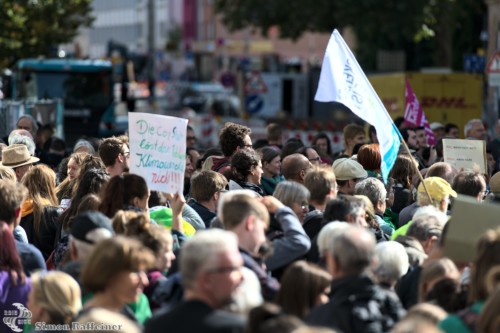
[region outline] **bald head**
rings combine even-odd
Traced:
[[[303,155],[298,153],[294,153],[284,158],[282,162],[282,173],[286,180],[295,181],[303,184],[305,176],[308,170],[312,169],[312,165],[308,159],[308,158]]]

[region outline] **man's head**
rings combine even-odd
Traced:
[[[349,276],[355,276],[363,274],[371,265],[375,251],[375,238],[373,234],[363,228],[355,226],[349,226],[334,239],[332,246],[328,250],[326,254],[326,261],[328,270],[334,279]]]
[[[437,162],[432,165],[428,170],[426,174],[426,178],[433,177],[439,177],[445,180],[450,184],[452,184],[454,179],[457,174],[457,170],[450,164],[445,162]]]
[[[95,155],[95,150],[93,146],[88,140],[84,139],[79,139],[76,143],[73,148],[73,152],[75,153],[79,152],[80,153],[85,153],[93,155]]]
[[[226,229],[235,232],[238,237],[239,246],[253,254],[257,254],[259,249],[266,241],[265,231],[269,224],[269,213],[264,205],[256,199],[244,194],[233,195],[230,199],[224,201],[222,206],[221,219]]]
[[[366,143],[366,138],[365,131],[363,127],[357,124],[349,124],[343,128],[343,139],[346,152],[352,152],[352,150],[356,144],[362,144]]]
[[[303,155],[299,153],[295,153],[285,157],[282,162],[282,173],[286,180],[295,181],[303,184],[305,176],[312,167],[312,165],[308,159],[308,158]]]
[[[445,134],[445,126],[442,124],[438,122],[434,122],[430,124],[431,131],[432,130],[436,141],[440,138],[442,138]]]
[[[349,195],[343,195],[328,201],[323,215],[323,223],[325,224],[334,221],[342,221],[362,227],[368,227],[365,217],[366,213],[366,209],[364,201],[362,199]]]
[[[266,126],[267,139],[270,145],[281,145],[282,143],[282,128],[279,124],[275,123],[271,123]]]
[[[381,214],[385,212],[386,207],[387,191],[383,183],[379,180],[375,178],[370,177],[356,184],[354,194],[359,195],[363,195],[369,198],[373,205],[376,213]]]
[[[453,138],[460,138],[460,136],[459,129],[457,125],[452,123],[447,123],[449,124],[446,124],[444,129],[445,133],[445,136]]]
[[[439,242],[445,225],[448,219],[445,213],[431,206],[418,208],[413,217],[412,222],[407,232],[407,235],[416,239],[420,242],[426,254],[429,254],[435,244]]]
[[[197,138],[193,128],[192,127],[188,125],[187,127],[186,136],[186,148],[193,148],[195,147],[197,142]]]
[[[452,188],[459,194],[461,194],[474,197],[477,200],[481,202],[486,194],[486,182],[483,175],[472,171],[460,171],[454,179],[452,184]]]
[[[103,214],[97,211],[86,211],[77,215],[73,220],[70,232],[70,255],[72,260],[84,260],[88,257],[96,243],[104,239],[111,238],[113,235],[113,228],[110,219]]]
[[[425,132],[425,128],[422,126],[420,126],[415,128],[415,132],[417,139],[417,143],[419,147],[419,149],[423,149],[423,148],[428,146],[427,139]]]
[[[6,222],[12,230],[18,225],[21,218],[21,206],[28,194],[26,187],[19,183],[6,179],[2,179],[0,182],[0,220]]]
[[[418,150],[420,146],[419,146],[415,129],[411,128],[405,128],[400,130],[402,136],[404,140],[410,149],[417,150]]]
[[[314,204],[319,204],[321,205],[326,204],[327,200],[335,198],[337,194],[337,187],[336,178],[334,173],[331,167],[325,167],[316,167],[309,171],[306,175],[304,180],[304,184],[306,188],[310,191],[310,202]]]
[[[439,177],[429,177],[424,179],[424,182],[419,185],[417,195],[417,202],[419,206],[426,206],[431,205],[437,208],[442,212],[446,212],[449,204],[450,197],[456,197],[457,193],[453,190],[449,183],[443,179]],[[432,200],[432,203],[429,199],[425,189],[426,188]]]
[[[227,122],[224,127],[220,130],[219,134],[219,138],[222,152],[223,152],[224,156],[229,157],[233,155],[237,151],[241,149],[252,149],[252,142],[250,136],[251,131],[248,127],[241,125],[235,123]]]
[[[303,155],[309,160],[311,164],[318,166],[322,164],[321,158],[316,149],[312,147],[302,147],[296,152]]]
[[[186,299],[198,299],[209,303],[210,306],[217,309],[228,305],[231,301],[234,293],[242,282],[242,275],[241,270],[243,265],[243,261],[238,249],[238,241],[236,237],[233,233],[217,229],[213,229],[195,234],[191,239],[184,244],[180,257],[180,268],[182,276],[182,283],[186,291]]]
[[[31,156],[26,146],[22,144],[14,144],[2,150],[2,160],[0,164],[13,169],[16,175],[17,181],[20,182],[27,171],[31,168],[32,164],[38,162],[39,158]]]
[[[191,197],[201,203],[206,202],[213,202],[216,207],[221,191],[223,191],[227,185],[227,179],[220,173],[209,170],[204,170],[194,174],[191,178],[191,185],[190,189]]]
[[[28,149],[29,152],[31,156],[35,156],[36,145],[31,135],[28,131],[16,129],[12,131],[9,135],[8,140],[8,145],[21,144],[25,145]]]
[[[472,119],[464,126],[464,130],[465,138],[471,138],[481,140],[485,140],[486,136],[486,131],[483,122],[479,119]]]
[[[116,168],[118,173],[127,172],[129,167],[130,151],[128,145],[121,140],[115,137],[111,137],[104,140],[99,147],[98,152],[99,156],[102,160],[106,168]]]
[[[339,192],[352,195],[354,191],[355,184],[368,176],[367,172],[362,165],[352,159],[348,158],[341,158],[336,160],[335,160],[332,166],[336,177],[337,183],[339,187]]]
[[[35,120],[32,116],[28,115],[22,115],[18,120],[16,125],[17,129],[22,129],[27,131],[31,133],[32,138],[35,138],[38,130],[38,126]]]

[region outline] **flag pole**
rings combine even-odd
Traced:
[[[422,175],[418,169],[417,167],[417,173],[423,186],[426,193],[431,204],[434,204],[433,200],[429,192],[425,183]],[[417,162],[411,153],[408,146],[407,145],[403,138],[400,139],[401,143],[405,148],[408,154],[414,162]]]

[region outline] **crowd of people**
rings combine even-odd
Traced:
[[[197,145],[196,130],[187,126],[184,193],[164,193],[150,190],[145,178],[129,172],[130,147],[127,135],[101,139],[81,138],[68,155],[64,141],[54,137],[46,127],[39,127],[32,117],[23,115],[1,148],[0,181],[0,299],[0,332],[198,332],[295,333],[318,332],[368,333],[389,332],[495,333],[500,331],[500,226],[481,235],[472,262],[456,262],[443,254],[450,225],[454,224],[450,208],[458,194],[472,197],[480,203],[486,200],[496,204],[500,197],[500,139],[496,139],[487,142],[488,170],[484,174],[477,170],[457,170],[443,160],[443,138],[458,137],[458,125],[431,123],[437,144],[428,146],[424,128],[410,128],[396,121],[409,150],[401,149],[386,183],[381,176],[382,159],[374,128],[351,123],[343,128],[343,151],[333,152],[329,136],[320,132],[309,147],[295,137],[284,141],[281,126],[269,123],[266,138],[252,142],[251,129],[235,123],[226,123],[219,133],[219,146],[201,150]],[[464,127],[464,138],[488,141],[483,123],[475,118]],[[500,121],[495,130],[500,138]]]

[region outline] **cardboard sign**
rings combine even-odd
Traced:
[[[448,139],[443,139],[443,153],[444,161],[454,166],[458,170],[462,170],[460,169],[479,171],[484,174],[487,174],[486,151],[485,141],[481,140]]]
[[[147,182],[149,189],[170,193],[183,193],[184,175],[186,160],[186,143],[187,119],[173,117],[146,113],[135,113],[129,113],[129,138],[131,155],[130,156],[130,172],[142,176]]]
[[[454,201],[450,223],[445,241],[444,252],[445,256],[456,262],[465,263],[475,260],[477,243],[481,236],[488,230],[500,227],[500,221],[497,219],[500,214],[500,204],[490,203],[479,203],[475,198],[459,195]]]

